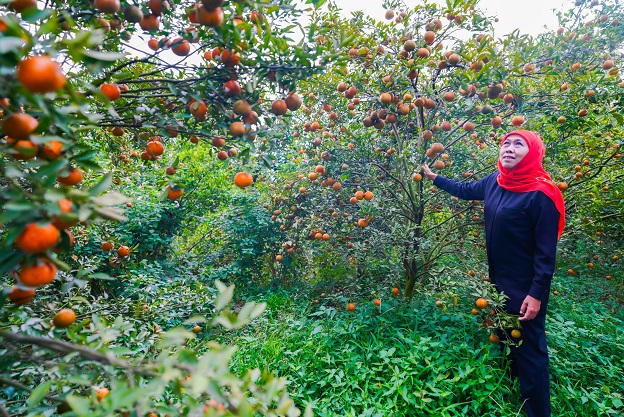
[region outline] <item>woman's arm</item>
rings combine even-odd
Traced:
[[[426,164],[422,164],[424,178],[432,180],[434,185],[438,187],[452,195],[465,200],[484,200],[487,184],[493,174],[477,181],[464,183],[453,180],[434,173],[429,168]]]

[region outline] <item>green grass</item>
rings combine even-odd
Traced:
[[[288,294],[267,295],[268,312],[249,329],[229,339],[240,347],[233,364],[236,373],[251,367],[272,370],[288,379],[291,393],[301,408],[311,403],[317,416],[408,416],[421,415],[444,416],[517,416],[520,408],[518,383],[506,377],[506,362],[502,360],[499,346],[487,342],[487,332],[478,327],[466,303],[445,310],[434,307],[434,300],[424,295],[407,305],[397,300],[384,300],[380,311],[369,302],[359,304],[355,313],[319,306],[300,308],[308,303],[288,298]],[[551,297],[547,330],[551,361],[551,388],[553,407],[557,416],[614,416],[624,414],[624,338],[621,334],[622,314],[598,300],[584,300],[581,296],[585,283],[560,278],[553,283],[564,294]]]

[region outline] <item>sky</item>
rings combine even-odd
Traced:
[[[556,15],[553,9],[562,10],[570,8],[574,3],[570,0],[485,0],[481,0],[477,7],[492,16],[496,16],[500,19],[494,26],[496,36],[501,36],[518,28],[522,34],[536,35],[544,31],[544,26],[551,30],[555,30],[558,26]],[[336,5],[346,11],[352,11],[361,10],[378,20],[383,20],[385,11],[380,0],[332,0]],[[405,3],[409,6],[416,5],[418,0],[406,0]],[[446,0],[434,0],[433,2],[440,4],[445,4]]]

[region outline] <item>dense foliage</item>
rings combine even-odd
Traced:
[[[561,29],[532,37],[515,31],[498,39],[477,0],[449,1],[442,5],[385,0],[386,16],[344,15],[334,4],[321,1],[203,0],[199,3],[153,0],[140,4],[110,0],[55,2],[15,0],[0,4],[0,284],[0,414],[5,415],[329,415],[517,415],[521,405],[502,354],[512,339],[490,344],[495,329],[521,329],[519,321],[503,312],[504,295],[496,294],[488,280],[481,203],[453,199],[421,179],[424,162],[443,175],[471,182],[494,171],[499,137],[513,128],[539,131],[548,148],[545,166],[566,198],[567,227],[562,237],[547,326],[551,354],[553,403],[562,416],[624,414],[624,342],[619,331],[624,321],[622,204],[624,195],[621,150],[624,128],[621,65],[624,42],[624,4],[618,0],[579,0],[559,14]]]

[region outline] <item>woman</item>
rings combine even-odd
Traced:
[[[486,247],[490,278],[499,292],[504,292],[509,298],[505,307],[510,313],[519,315],[522,323],[522,343],[511,351],[512,371],[518,376],[522,393],[529,417],[550,416],[550,404],[548,358],[544,326],[551,280],[554,272],[557,240],[561,235],[565,222],[564,201],[561,193],[542,166],[545,149],[541,138],[533,131],[517,130],[506,134],[502,139],[498,163],[498,171],[480,180],[470,183],[461,183],[433,173],[427,165],[423,165],[424,176],[444,191],[463,199],[472,200],[484,200],[484,210],[486,234]]]

